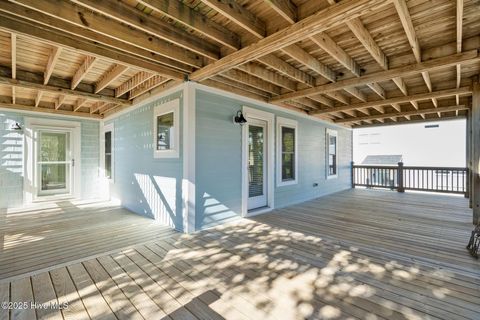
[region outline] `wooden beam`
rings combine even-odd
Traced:
[[[59,47],[53,47],[49,56],[49,57],[44,73],[44,84],[46,85],[48,82],[52,74],[55,67],[55,65],[61,53],[62,49]]]
[[[17,74],[17,79],[12,79],[6,76],[0,75],[0,85],[12,86],[18,88],[22,88],[36,90],[57,94],[61,94],[69,96],[81,97],[93,100],[106,101],[120,104],[125,105],[131,105],[130,101],[109,96],[88,92],[77,90],[72,90],[67,87],[62,87],[50,85],[45,85],[41,83],[36,81],[38,77],[34,74],[27,72],[19,70]],[[4,70],[0,68],[0,74],[4,74]],[[54,81],[57,82],[62,82],[60,81]]]
[[[100,119],[104,117],[97,115],[91,115],[90,113],[80,112],[76,112],[64,110],[57,110],[50,108],[37,107],[25,105],[17,104],[12,104],[2,101],[5,99],[0,99],[0,107],[15,110],[19,110],[37,113],[49,114],[50,115],[64,115],[75,116],[94,119]]]
[[[456,41],[457,53],[458,53],[462,52],[463,36],[463,18],[464,0],[457,0],[456,7]]]
[[[145,72],[144,73],[143,71],[136,74],[131,78],[115,89],[115,97],[119,97],[128,92],[132,90],[151,78],[155,76],[154,74]]]
[[[251,45],[229,55],[194,72],[190,77],[191,80],[200,81],[212,76],[220,73],[244,63],[257,59],[271,52],[276,51],[330,28],[340,25],[345,22],[366,13],[383,8],[391,1],[387,0],[343,0],[342,2],[324,9],[309,17],[267,37]]]
[[[408,90],[404,81],[401,77],[396,77],[391,80],[396,84],[399,89],[404,95],[408,95]]]
[[[366,85],[379,96],[383,99],[387,99],[386,98],[385,90],[377,83],[370,83]]]
[[[259,64],[251,62],[252,63],[247,63],[238,67],[238,69],[264,80],[270,83],[289,90],[290,91],[296,91],[296,83],[288,78],[282,76],[275,72],[270,71],[265,68],[261,67]]]
[[[309,98],[322,104],[328,107],[333,108],[334,106],[334,101],[321,95],[313,95],[315,96],[310,96]]]
[[[401,112],[401,106],[397,103],[392,103],[390,104],[397,112]]]
[[[405,0],[393,0],[395,7],[400,19],[402,25],[407,37],[412,50],[414,55],[417,62],[421,62],[421,54],[419,42],[415,31],[407,5]]]
[[[99,92],[105,88],[114,81],[119,78],[122,74],[128,70],[128,67],[123,65],[116,64],[108,71],[104,74],[103,74],[101,78],[95,85],[95,93]]]
[[[477,79],[475,79],[473,84],[472,107],[471,115],[472,135],[472,147],[473,145],[472,153],[473,157],[472,168],[473,180],[471,185],[473,194],[473,220],[473,224],[477,225],[480,221],[480,84],[477,77]]]
[[[321,32],[317,34],[310,37],[311,40],[318,45],[318,46],[341,64],[356,76],[360,76],[360,68],[353,58],[348,54],[337,44],[330,37],[326,32]],[[328,79],[335,82],[335,78],[334,80]]]
[[[79,109],[83,107],[88,100],[83,98],[80,98],[75,102],[74,111],[78,111]]]
[[[237,81],[264,91],[270,93],[277,95],[281,94],[281,88],[263,80],[259,78],[253,76],[240,70],[232,69],[222,73],[222,75],[232,80]]]
[[[350,100],[345,96],[339,92],[329,92],[331,93],[327,93],[326,95],[344,104],[350,104]]]
[[[260,38],[266,37],[266,27],[264,22],[259,19],[253,14],[235,1],[223,0],[199,0],[206,5],[210,7],[238,25]]]
[[[244,91],[247,91],[261,97],[263,99],[271,97],[271,93],[266,92],[268,91],[261,90],[257,88],[250,85],[247,85],[241,82],[219,75],[212,78],[212,80],[216,81],[217,82],[222,82],[224,85],[234,87],[240,89]]]
[[[336,76],[334,72],[327,66],[301,48],[295,45],[291,45],[280,49],[285,53],[294,59],[298,61],[310,69],[314,71],[324,77],[328,80],[333,82],[336,81]]]
[[[415,101],[429,100],[433,98],[440,98],[453,96],[457,94],[466,95],[473,93],[471,87],[463,87],[458,89],[450,89],[406,96],[402,96],[391,98],[373,101],[364,102],[360,103],[343,106],[336,107],[331,109],[319,111],[318,113],[325,113],[342,111],[359,109],[377,107],[375,106],[393,105]],[[418,110],[418,104],[417,107]]]
[[[43,95],[43,91],[39,90],[38,89],[37,94],[35,99],[35,103],[34,105],[35,107],[39,107],[39,105],[41,101],[41,99]]]
[[[158,86],[170,80],[163,77],[157,75],[149,79],[139,86],[135,88],[130,91],[129,100],[133,99],[148,91],[153,89]]]
[[[91,69],[93,66],[96,60],[96,58],[91,56],[86,56],[82,64],[77,70],[74,75],[71,82],[71,89],[74,90],[77,86]]]
[[[152,16],[134,8],[120,1],[75,0],[71,0],[74,2],[106,16],[155,36],[178,46],[196,53],[210,59],[218,60],[220,56],[218,47],[210,44],[209,42],[203,41],[197,37],[160,19],[157,19]]]
[[[105,102],[98,101],[100,102],[96,102],[93,106],[90,107],[90,114],[93,114],[99,110],[104,106],[109,103]]]
[[[17,43],[17,38],[16,34],[12,33],[11,34],[11,60],[12,78],[14,79],[16,78],[17,62],[17,46],[16,41]]]
[[[442,112],[446,112],[460,110],[468,110],[470,107],[463,105],[452,106],[435,108],[425,109],[419,110],[407,111],[395,113],[387,113],[368,116],[362,117],[351,118],[339,119],[334,122],[339,123],[347,123],[357,121],[375,120],[380,119],[386,119],[392,117],[409,116],[422,114],[426,114],[437,113],[438,111]]]
[[[11,0],[16,4],[20,5],[82,28],[110,37],[114,38],[124,43],[133,45],[140,48],[194,67],[203,67],[203,61],[200,57],[193,53],[177,46],[174,46],[162,40],[152,36],[140,30],[134,29],[126,25],[98,14],[93,14],[86,8],[77,5],[73,3],[60,0]],[[62,29],[62,31],[71,33],[70,29]],[[58,28],[57,24],[51,27]],[[77,28],[75,32],[81,32]]]
[[[266,96],[259,95],[248,90],[248,88],[246,89],[240,88],[235,86],[231,86],[220,80],[218,80],[215,76],[214,78],[203,81],[201,83],[205,85],[223,90],[227,92],[231,92],[242,96],[254,99],[261,101],[266,101]],[[239,84],[243,87],[245,85]]]
[[[354,87],[347,87],[343,89],[351,95],[363,102],[367,101],[365,94],[364,94],[358,89]],[[324,92],[327,93],[329,92]]]
[[[233,50],[237,50],[241,47],[240,40],[238,36],[221,25],[214,22],[181,2],[177,0],[166,1],[162,0],[138,0],[139,3],[181,24],[190,28],[215,41]]]
[[[480,59],[477,49],[465,52],[431,60],[411,65],[404,66],[396,68],[369,74],[356,78],[341,80],[337,82],[297,91],[272,98],[270,102],[275,102],[284,101],[319,93],[321,94],[353,87],[360,85],[365,85],[369,83],[389,80],[393,78],[414,75],[425,71],[429,71],[441,69],[453,66],[460,63],[469,63],[479,61]]]
[[[266,3],[278,14],[284,19],[291,24],[292,24],[296,23],[298,18],[297,15],[297,8],[294,3],[293,3],[289,0],[265,0]]]
[[[346,22],[346,23],[349,28],[354,34],[356,37],[370,54],[384,70],[388,70],[388,60],[386,56],[365,27],[359,17],[351,20]]]
[[[0,19],[0,30],[10,32],[14,31],[19,34],[33,38],[51,45],[58,45],[65,49],[72,49],[79,53],[86,55],[91,55],[101,59],[113,63],[120,63],[149,72],[155,72],[179,80],[184,78],[184,73],[167,66],[151,61],[145,60],[138,56],[111,48],[97,42],[78,37],[66,36],[64,33],[46,26],[47,25],[41,25],[32,21],[19,21],[18,18],[6,14],[4,10],[25,9],[18,6],[11,8],[12,4],[8,2],[0,2]],[[37,19],[48,17],[51,23],[63,22],[59,20],[54,20],[49,17],[30,10],[31,16]]]
[[[278,72],[294,80],[305,84],[311,87],[315,87],[315,79],[311,75],[300,70],[292,66],[286,62],[272,54],[271,54],[258,58],[257,60],[262,63],[272,68]]]
[[[55,102],[55,110],[57,110],[64,104],[66,97],[66,95],[60,95]]]

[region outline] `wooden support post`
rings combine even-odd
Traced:
[[[477,76],[473,83],[472,108],[471,116],[472,124],[472,142],[473,150],[472,148],[473,160],[472,165],[473,181],[471,186],[473,189],[473,224],[477,224],[479,222],[480,212],[480,84]]]
[[[465,198],[469,198],[470,200],[470,205],[471,203],[471,188],[470,184],[471,182],[470,177],[471,177],[470,173],[471,169],[471,141],[470,143],[471,135],[471,125],[470,121],[471,115],[471,111],[469,110],[467,111],[466,124],[466,163],[465,165],[467,170],[466,171],[466,178],[465,176],[466,182],[465,180],[466,187]]]
[[[403,162],[398,162],[397,176],[398,186],[397,191],[402,193],[405,192],[404,185],[404,179]]]
[[[473,209],[473,152],[472,125],[472,111],[470,110],[469,109],[467,121],[468,119],[468,126],[469,130],[468,133],[469,137],[468,142],[469,153],[468,158],[468,177],[467,177],[469,185],[469,208]]]
[[[355,181],[354,177],[355,177],[354,161],[351,161],[351,187],[354,188],[355,188]]]

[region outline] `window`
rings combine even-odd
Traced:
[[[155,158],[175,158],[179,157],[179,101],[177,98],[176,100],[170,101],[155,107],[154,112],[154,139],[153,143],[154,155]]]
[[[113,123],[103,126],[102,148],[103,150],[103,159],[101,160],[103,163],[103,177],[109,180],[113,181],[114,173],[114,132]]]
[[[277,117],[277,186],[281,186],[295,184],[297,183],[298,169],[297,135],[297,128],[298,126],[297,121],[285,118]]]
[[[105,133],[105,177],[109,179],[111,179],[112,175],[112,170],[111,172],[112,166],[112,154],[111,149],[112,137],[112,133],[113,132],[109,131]]]
[[[326,141],[327,157],[326,161],[327,165],[327,179],[329,178],[333,178],[337,177],[337,132],[333,130],[329,129],[326,129]]]

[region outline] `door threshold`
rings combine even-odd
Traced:
[[[42,196],[33,200],[32,203],[36,203],[49,202],[55,201],[72,200],[76,199],[73,195],[69,194],[67,195],[48,196]]]
[[[249,217],[264,213],[268,212],[273,210],[274,209],[268,206],[264,206],[262,207],[261,207],[253,209],[247,211],[247,213],[246,217]]]

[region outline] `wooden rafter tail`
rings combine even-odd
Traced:
[[[72,110],[76,112],[81,108],[85,106],[85,105],[88,101],[88,99],[80,98],[75,102],[74,110]]]
[[[44,74],[44,82],[45,86],[48,83],[51,76],[55,67],[55,65],[62,51],[62,48],[58,47],[53,47],[46,66]]]
[[[66,99],[66,95],[63,95],[63,94],[59,96],[55,102],[55,110],[58,110],[64,103]]]

